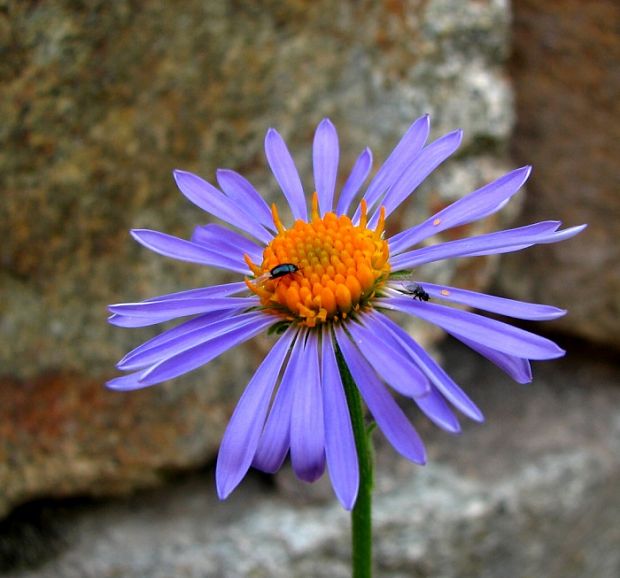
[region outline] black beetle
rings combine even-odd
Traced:
[[[299,270],[298,266],[292,263],[283,263],[273,267],[270,271],[270,275],[269,279],[273,280],[282,277],[286,275],[295,273]]]

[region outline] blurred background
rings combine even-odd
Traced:
[[[456,231],[461,236],[547,219],[561,219],[567,227],[589,222],[589,229],[573,240],[495,259],[473,259],[432,268],[427,275],[444,282],[570,309],[566,318],[535,327],[569,350],[565,360],[534,365],[535,383],[521,387],[428,327],[412,327],[487,414],[484,426],[467,424],[458,438],[440,432],[409,411],[429,447],[429,465],[423,468],[401,461],[377,434],[376,550],[378,577],[616,577],[620,575],[620,377],[617,355],[620,339],[620,181],[617,162],[620,151],[620,4],[615,0],[405,0],[285,1],[0,0],[0,575],[18,578],[87,577],[335,577],[348,576],[349,517],[337,504],[325,479],[311,487],[296,481],[286,468],[274,478],[251,474],[227,503],[216,501],[212,468],[223,429],[238,397],[272,341],[263,337],[184,379],[139,392],[122,394],[103,389],[119,357],[153,333],[107,326],[106,305],[224,281],[225,274],[167,260],[137,246],[128,235],[129,228],[153,228],[184,237],[207,217],[184,200],[173,183],[171,170],[182,167],[213,181],[217,167],[233,168],[246,176],[272,201],[279,195],[264,159],[263,140],[267,128],[276,127],[286,139],[309,189],[313,127],[327,115],[337,124],[341,145],[341,179],[365,145],[372,147],[377,167],[414,119],[430,112],[434,137],[459,127],[466,133],[458,154],[441,166],[390,224],[396,229],[419,220],[516,166],[535,165],[525,192],[498,217]]]

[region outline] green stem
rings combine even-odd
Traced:
[[[366,428],[362,403],[359,392],[340,351],[337,349],[337,360],[348,404],[357,451],[359,464],[360,481],[357,499],[351,515],[352,525],[352,578],[372,578],[372,513],[371,506],[373,483],[373,452],[371,436],[373,427]]]

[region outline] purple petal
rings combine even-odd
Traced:
[[[398,392],[409,397],[417,397],[427,395],[430,390],[428,379],[409,359],[393,348],[385,338],[383,328],[375,324],[369,327],[364,327],[352,321],[346,326],[355,344],[370,364],[381,377],[386,382]]]
[[[253,467],[268,473],[274,473],[279,470],[285,458],[290,446],[290,432],[292,408],[298,373],[297,368],[300,362],[303,351],[303,342],[305,337],[303,333],[298,333],[281,381],[259,441],[258,447],[253,459]]]
[[[146,302],[183,299],[197,299],[213,297],[221,297],[247,290],[247,286],[242,282],[238,282],[178,292],[147,299]],[[137,317],[121,315],[114,313],[108,319],[109,323],[122,327],[143,327],[167,321],[171,318],[167,315],[163,315],[159,316],[154,314],[148,317]],[[228,314],[234,312],[234,309],[229,309]],[[245,307],[242,304],[241,309]]]
[[[268,162],[274,175],[280,186],[290,206],[294,218],[307,221],[307,210],[304,193],[300,178],[291,155],[284,141],[278,132],[274,129],[269,129],[266,135],[265,142],[265,150]]]
[[[341,191],[337,206],[336,215],[342,215],[347,213],[351,203],[366,180],[372,167],[372,151],[367,147],[360,155],[356,161],[350,174]]]
[[[462,142],[462,131],[457,130],[438,139],[423,149],[411,164],[406,168],[398,179],[387,192],[381,204],[386,210],[386,216],[391,214],[401,203],[405,201],[418,186],[442,163],[455,152]],[[375,228],[380,213],[378,209],[369,221],[368,228]]]
[[[236,313],[233,309],[224,311],[216,311],[201,315],[165,331],[145,342],[124,356],[117,366],[119,368],[138,354],[159,346],[184,334],[202,328]]]
[[[227,197],[211,184],[196,175],[185,171],[175,170],[173,174],[179,189],[189,200],[200,208],[230,224],[243,230],[266,244],[272,239],[272,235],[265,230],[256,220],[254,216],[239,208],[238,204]]]
[[[400,177],[406,168],[411,164],[422,148],[428,136],[430,129],[430,120],[428,115],[424,115],[415,121],[410,127],[381,167],[371,182],[364,196],[370,211],[386,191],[391,188]],[[360,209],[358,208],[354,216],[354,222],[359,221]]]
[[[150,318],[134,317],[127,317],[123,315],[113,314],[107,318],[109,324],[119,327],[128,328],[139,328],[153,325],[167,321],[169,318],[165,316],[160,318],[154,316]]]
[[[535,244],[548,244],[560,242],[572,238],[584,230],[587,226],[586,224],[568,228],[561,231],[554,231],[537,239]],[[489,254],[497,254],[517,251],[531,246],[531,242],[526,245],[510,245],[503,247],[490,250],[486,249],[477,252],[473,252],[466,255],[471,257],[488,255]]]
[[[339,157],[339,146],[337,133],[335,128],[329,119],[323,119],[319,124],[316,130],[313,145],[313,165],[315,186],[318,197],[321,217],[327,212],[332,212],[334,192],[337,177]]]
[[[143,372],[139,379],[146,385],[157,383],[180,376],[206,364],[222,353],[250,339],[274,323],[273,316],[262,315],[256,319],[252,325],[248,325],[231,331],[213,339],[165,359]]]
[[[555,233],[536,242],[539,244],[549,244],[558,242],[566,240],[571,238],[575,236],[587,228],[588,224],[581,224],[583,225],[574,226]]]
[[[517,192],[526,181],[531,171],[531,167],[527,166],[509,173],[458,200],[420,224],[396,235],[389,240],[391,254],[397,254],[433,235],[450,228],[467,224],[491,215],[504,206],[505,202]]]
[[[242,235],[225,227],[215,224],[208,224],[208,225],[196,227],[191,238],[191,242],[201,245],[216,252],[225,250],[228,257],[232,257],[234,261],[244,262],[244,254],[246,254],[251,258],[253,262],[262,262],[263,256],[263,248],[248,239]]]
[[[168,299],[160,301],[148,301],[133,303],[111,304],[108,308],[110,312],[126,316],[151,318],[152,317],[170,319],[202,313],[231,309],[248,308],[257,306],[261,303],[257,297],[222,297],[224,298],[174,299]]]
[[[132,328],[143,327],[148,327],[176,319],[185,315],[158,314],[154,313],[146,316],[121,315],[116,312],[108,317],[108,322],[111,325],[115,325],[118,327]],[[225,311],[227,314],[231,315],[237,311],[245,309],[247,307],[241,307],[237,309],[232,308]]]
[[[457,418],[451,410],[441,394],[435,388],[431,388],[429,394],[423,397],[414,400],[424,414],[439,427],[451,433],[459,433],[461,428]]]
[[[401,311],[420,318],[437,325],[452,334],[462,336],[502,352],[530,359],[549,359],[561,357],[566,353],[554,343],[547,339],[511,325],[473,313],[426,302],[419,302],[413,299],[405,297],[393,297],[380,300],[380,306]]]
[[[105,385],[109,389],[117,391],[131,391],[144,388],[153,384],[146,384],[139,381],[139,379],[141,372],[137,372],[118,377],[108,381]]]
[[[295,334],[295,330],[289,329],[276,343],[255,373],[240,399],[226,429],[221,443],[216,466],[216,482],[219,499],[225,499],[233,491],[247,473],[255,454],[263,427],[271,398],[282,366]]]
[[[218,311],[206,314],[181,324],[164,332],[141,345],[126,355],[116,366],[122,370],[131,370],[144,367],[159,360],[164,357],[168,357],[174,352],[175,348],[180,351],[178,340],[188,337],[195,338],[198,331],[208,327],[212,334],[202,333],[197,341],[201,342],[214,337],[216,332],[225,333],[233,326],[238,327],[240,322],[247,325],[249,316],[253,320],[259,317],[259,312],[224,320],[227,325],[216,324],[226,315],[230,315],[230,311]],[[126,391],[146,387],[155,383],[146,384],[139,380],[143,370],[111,380],[106,384],[109,388]]]
[[[377,322],[382,324],[391,331],[393,336],[415,361],[420,369],[424,372],[432,383],[443,396],[466,416],[475,421],[481,422],[485,420],[478,407],[452,379],[413,338],[389,318],[377,312],[373,312],[372,315]]]
[[[453,336],[458,339],[466,345],[486,358],[496,365],[514,379],[518,383],[523,384],[532,382],[532,372],[530,364],[528,360],[513,355],[505,354],[461,336]]]
[[[307,482],[314,482],[323,474],[325,467],[325,444],[322,395],[318,351],[318,334],[314,331],[309,332],[304,350],[300,355],[297,371],[297,381],[294,392],[290,425],[290,451],[292,467],[298,478]]]
[[[125,356],[116,366],[122,370],[134,370],[152,365],[219,337],[234,330],[255,325],[256,321],[264,316],[262,312],[252,312],[231,317],[212,322],[207,324],[203,323],[198,326],[160,342],[147,348],[143,348],[139,351],[133,351]]]
[[[423,443],[408,419],[377,376],[364,357],[349,339],[341,326],[337,326],[335,331],[338,344],[351,374],[365,402],[382,432],[397,451],[406,458],[416,463],[422,464],[426,463],[426,454]]]
[[[447,242],[403,253],[394,257],[391,261],[393,271],[411,268],[427,263],[450,258],[478,256],[519,250],[535,244],[557,242],[575,235],[581,231],[584,226],[574,227],[557,232],[560,222],[556,221],[546,221],[526,226],[490,233]]]
[[[550,320],[558,318],[566,314],[566,310],[561,309],[551,306],[524,302],[446,286],[428,283],[424,283],[423,288],[431,297],[462,304],[478,309],[520,319],[533,320]]]
[[[270,208],[262,197],[250,182],[241,175],[232,170],[224,169],[219,169],[215,172],[218,183],[225,194],[237,204],[237,206],[254,216],[261,225],[271,230],[275,229]]]
[[[143,229],[133,229],[131,234],[137,242],[153,251],[165,256],[184,261],[206,265],[233,271],[246,275],[251,275],[250,271],[244,261],[240,261],[222,247],[217,251],[209,249],[195,243],[155,231]]]
[[[332,339],[328,331],[324,331],[322,337],[322,348],[321,352],[322,366],[322,377],[325,437],[325,447],[326,457],[329,473],[335,493],[344,508],[348,510],[352,509],[356,501],[359,484],[359,470],[357,452],[347,403],[335,355]]]
[[[170,299],[199,298],[206,298],[223,297],[246,291],[247,291],[247,286],[243,281],[239,282],[228,283],[177,292],[147,299],[144,301],[161,301]]]

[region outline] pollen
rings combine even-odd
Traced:
[[[362,200],[360,222],[355,226],[349,217],[329,212],[320,218],[318,207],[318,196],[314,192],[310,223],[298,219],[290,229],[286,229],[281,222],[276,207],[271,208],[277,235],[264,250],[262,264],[254,264],[246,254],[245,259],[255,277],[246,279],[247,287],[259,297],[265,310],[283,319],[309,327],[344,319],[367,306],[387,280],[390,272],[388,242],[383,238],[385,211],[381,208],[380,218],[375,229],[367,229],[367,204]],[[294,265],[290,273],[274,275],[274,268],[284,264]]]

